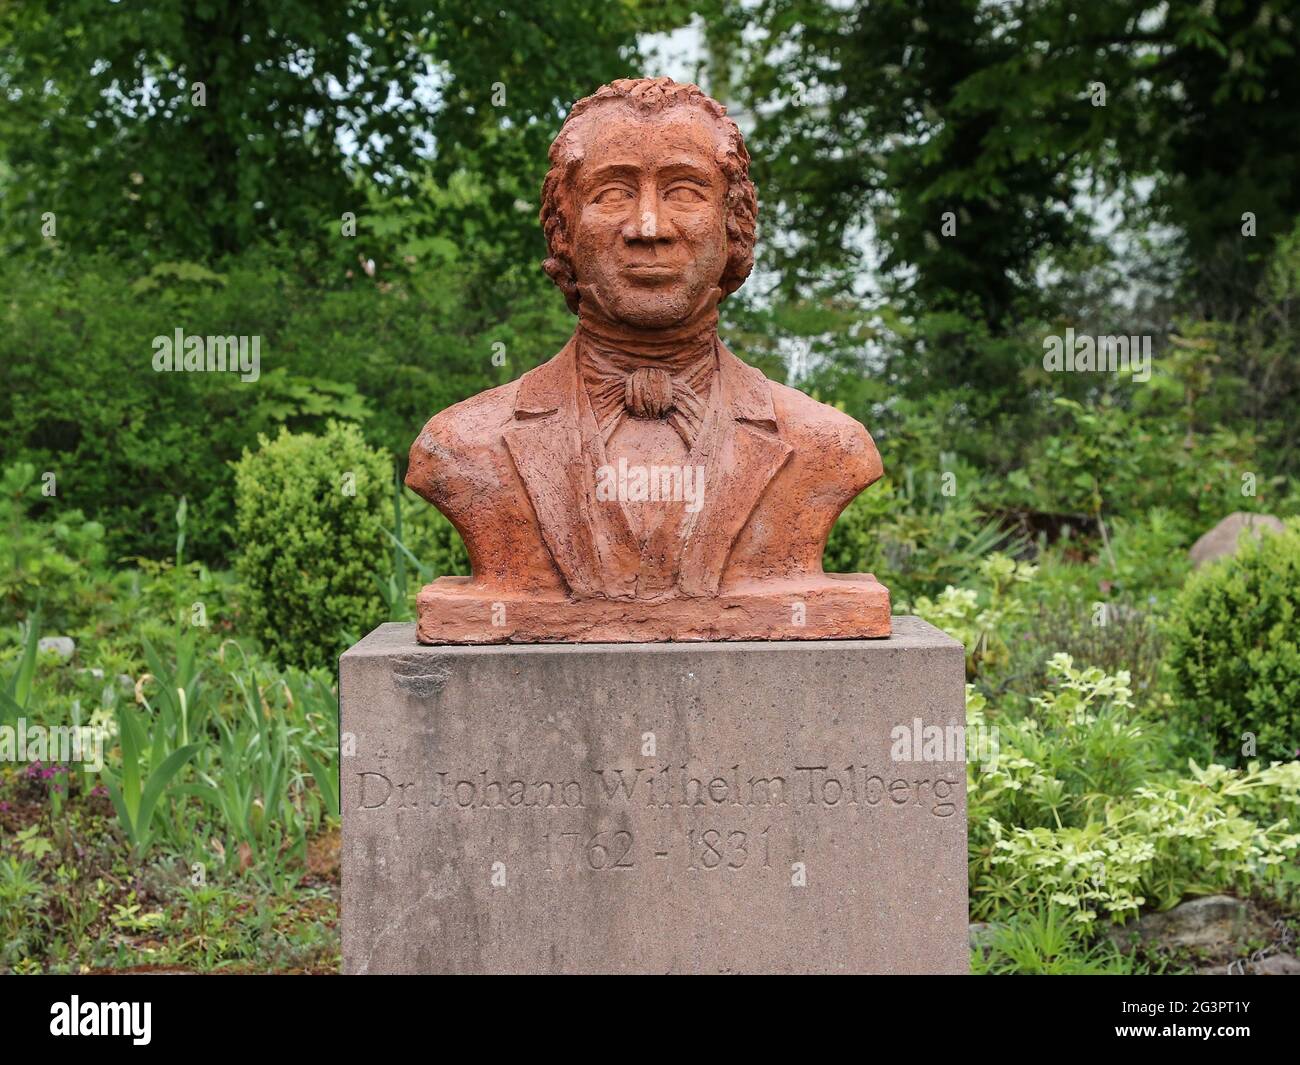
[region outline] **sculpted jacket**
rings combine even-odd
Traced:
[[[439,413],[427,423],[411,448],[406,484],[446,515],[465,541],[477,590],[551,597],[646,600],[717,595],[755,581],[820,576],[823,548],[834,522],[851,499],[882,475],[880,457],[867,429],[846,414],[767,378],[718,343],[718,370],[703,427],[687,462],[704,466],[703,505],[693,514],[679,502],[641,545],[620,503],[597,500],[597,472],[607,460],[582,390],[574,339],[559,354],[515,381],[479,394]]]

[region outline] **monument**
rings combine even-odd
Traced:
[[[419,639],[426,643],[867,638],[889,634],[889,592],[870,575],[827,575],[821,569],[826,538],[844,506],[882,474],[881,460],[865,427],[836,409],[767,378],[732,354],[718,338],[718,302],[743,284],[753,265],[757,199],[741,134],[722,107],[695,87],[661,78],[617,81],[576,104],[551,148],[541,213],[550,253],[545,266],[579,320],[564,350],[518,380],[455,405],[431,418],[411,448],[407,484],[448,516],[466,544],[474,576],[440,578],[422,590],[418,599]]]
[[[888,591],[871,576],[823,573],[825,540],[842,509],[883,471],[868,430],[846,414],[765,377],[731,353],[718,337],[718,305],[752,270],[757,203],[742,135],[720,105],[695,87],[660,78],[618,80],[575,104],[552,146],[540,213],[550,252],[544,267],[578,318],[574,335],[556,356],[517,379],[433,416],[413,444],[406,483],[449,517],[467,546],[473,576],[438,578],[418,594],[418,625],[382,625],[341,657],[344,969],[349,972],[966,972],[967,966],[965,764],[951,740],[964,726],[964,655],[960,644],[916,618],[891,618]]]

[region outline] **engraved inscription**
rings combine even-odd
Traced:
[[[576,831],[548,832],[543,835],[544,869],[548,872],[569,871],[617,872],[635,870],[648,858],[691,873],[719,870],[738,871],[749,866],[771,869],[771,826],[765,826],[757,833],[720,827],[690,828],[661,840],[651,849],[631,831],[624,829],[591,834]]]
[[[951,817],[957,809],[954,797],[961,780],[956,771],[947,776],[934,773],[934,766],[905,777],[897,775],[898,770],[876,772],[869,765],[851,764],[839,767],[813,762],[796,764],[780,772],[752,770],[737,763],[724,770],[702,772],[686,764],[639,767],[592,768],[571,776],[547,779],[486,769],[474,771],[436,770],[423,781],[396,780],[390,772],[358,771],[356,810],[420,809],[469,813],[504,810],[580,810],[595,806],[623,807],[635,805],[650,809],[762,809],[811,808],[830,811],[846,809],[916,810],[937,818]]]

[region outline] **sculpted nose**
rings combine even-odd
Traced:
[[[656,188],[643,189],[637,203],[635,214],[627,220],[623,228],[623,235],[626,241],[659,241],[670,239],[670,235],[664,232],[658,209],[658,197]]]

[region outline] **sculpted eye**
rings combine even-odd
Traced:
[[[619,186],[611,186],[599,191],[592,199],[593,203],[602,205],[622,202],[632,199],[632,193],[626,188]]]
[[[684,203],[699,202],[706,198],[701,190],[691,185],[682,184],[674,186],[667,191],[665,198],[671,202]]]

